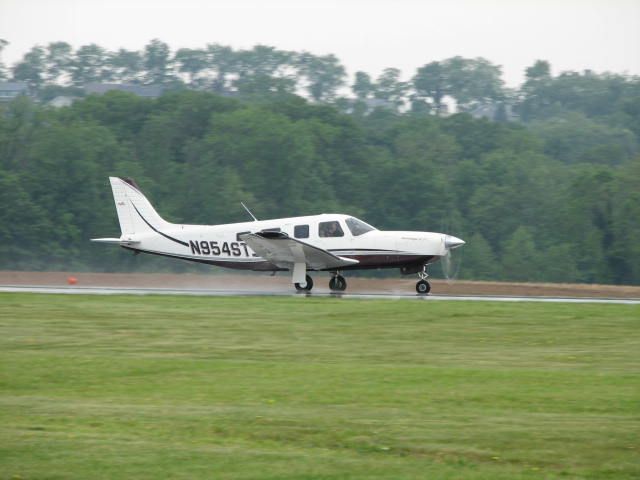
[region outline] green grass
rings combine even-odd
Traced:
[[[640,478],[640,307],[623,305],[511,304],[476,302],[362,301],[321,298],[120,297],[0,294],[0,478],[47,479],[159,478],[272,479],[415,479]]]

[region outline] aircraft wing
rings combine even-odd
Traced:
[[[356,260],[337,256],[323,249],[305,243],[293,238],[282,232],[265,231],[261,232],[247,233],[239,237],[260,256],[277,265],[286,264],[287,267],[298,264],[303,264],[314,270],[320,270],[335,269],[360,263]]]

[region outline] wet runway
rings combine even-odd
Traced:
[[[93,287],[63,286],[9,285],[0,285],[0,292],[15,292],[59,294],[112,295],[178,295],[201,296],[269,296],[307,298],[378,299],[432,301],[485,301],[514,302],[580,303],[594,303],[640,305],[640,298],[631,299],[626,298],[557,297],[523,296],[459,295],[444,295],[440,294],[418,295],[414,293],[338,293],[322,292],[300,293],[292,291],[272,291],[250,290],[216,289],[188,289]]]

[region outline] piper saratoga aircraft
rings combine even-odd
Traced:
[[[326,214],[259,221],[247,210],[254,220],[250,222],[216,225],[186,225],[169,223],[160,216],[133,180],[127,178],[109,177],[122,235],[118,238],[98,238],[91,241],[117,245],[137,253],[146,253],[230,268],[258,271],[291,271],[291,281],[299,292],[309,292],[314,286],[308,271],[326,271],[332,274],[328,285],[332,291],[340,292],[346,290],[347,284],[341,272],[359,269],[399,268],[403,274],[417,274],[419,278],[415,290],[420,294],[427,294],[431,288],[427,278],[427,266],[441,259],[448,260],[450,251],[464,244],[463,240],[447,234],[409,231],[381,231],[354,217],[340,214]]]

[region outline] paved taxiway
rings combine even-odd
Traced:
[[[517,302],[577,303],[596,303],[617,304],[640,305],[640,299],[619,298],[557,297],[522,296],[446,295],[431,294],[426,296],[408,293],[404,294],[372,293],[337,293],[321,292],[303,293],[275,291],[217,289],[178,289],[156,288],[137,288],[53,286],[17,285],[0,285],[0,292],[19,292],[57,294],[126,295],[178,295],[201,296],[272,296],[295,297],[326,297],[350,299],[401,299],[427,301],[484,301]]]

